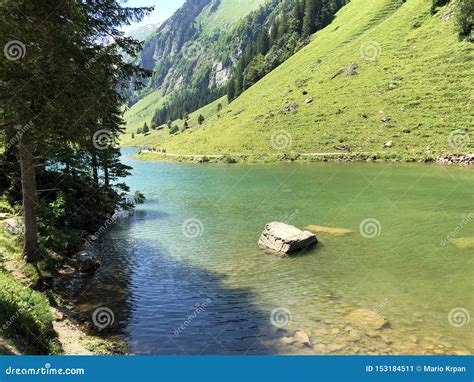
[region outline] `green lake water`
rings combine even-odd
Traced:
[[[115,320],[111,330],[124,335],[130,351],[136,354],[458,354],[473,353],[474,277],[474,172],[472,167],[445,167],[436,165],[361,163],[202,165],[141,161],[126,157],[124,161],[134,167],[133,176],[126,180],[131,187],[144,193],[148,199],[130,219],[120,221],[100,236],[93,249],[101,258],[103,264],[94,278],[75,278],[66,285],[80,309],[88,314],[98,307],[108,307],[114,312]],[[352,229],[353,233],[346,236],[319,234],[320,244],[296,257],[280,258],[260,250],[256,244],[265,224],[273,221],[284,221],[301,228],[311,225]],[[369,309],[385,317],[391,325],[375,333],[346,324],[346,316],[357,308]],[[281,339],[303,329],[310,336],[312,347],[289,345]]]

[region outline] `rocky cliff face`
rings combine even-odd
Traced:
[[[249,27],[239,26],[257,5],[272,3],[272,10],[281,0],[240,0],[237,9],[239,13],[235,14],[236,6],[233,0],[187,0],[181,8],[171,17],[156,29],[148,38],[138,59],[144,69],[152,70],[153,74],[143,95],[148,94],[152,91],[159,91],[160,95],[164,96],[173,92],[184,90],[196,94],[204,90],[211,91],[225,86],[230,76],[232,67],[242,52],[242,45],[248,43],[253,37],[253,30],[249,32]],[[135,101],[139,99],[141,95],[134,95]]]
[[[169,56],[175,56],[185,43],[194,39],[197,37],[197,32],[194,26],[195,20],[205,7],[210,4],[213,0],[188,0],[173,16],[163,23],[146,43],[141,54],[141,59],[142,65],[145,69],[152,70],[158,65],[169,59]]]

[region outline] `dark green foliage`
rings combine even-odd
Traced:
[[[7,332],[8,337],[14,337],[19,335],[23,338],[30,344],[27,354],[59,354],[61,349],[56,333],[54,331],[52,324],[53,317],[46,297],[35,291],[20,283],[11,276],[2,272],[0,275],[0,317],[3,326],[3,330]]]
[[[206,89],[200,90],[196,89],[194,90],[185,90],[176,93],[170,102],[168,102],[163,106],[155,111],[152,121],[152,126],[159,126],[166,123],[169,121],[180,119],[191,112],[196,110],[203,106],[204,106],[218,98],[222,97],[225,93],[225,89]]]
[[[143,194],[138,191],[136,191],[134,195],[134,204],[137,205],[144,204],[146,202],[146,198]]]
[[[320,22],[320,14],[322,7],[321,0],[305,0],[304,14],[303,23],[302,33],[304,37],[307,37],[314,33],[318,29]]]
[[[175,134],[179,132],[179,127],[177,126],[171,126],[171,128],[169,130],[169,134],[171,135]]]
[[[268,51],[270,47],[270,39],[269,35],[268,30],[264,29],[260,34],[257,40],[257,43],[256,48],[258,53],[265,55]]]
[[[198,0],[193,6],[190,0],[173,16],[145,46],[141,58],[147,68],[154,70],[154,74],[143,95],[150,95],[150,90],[159,88],[163,96],[169,96],[167,102],[156,110],[151,123],[152,129],[170,120],[182,119],[183,113],[190,113],[206,105],[227,94],[230,102],[250,86],[293,54],[304,45],[304,39],[301,34],[303,24],[305,0],[269,0],[257,10],[251,13],[227,31],[219,30],[210,35],[203,32],[202,27],[194,18],[199,14],[203,6],[203,0]],[[319,24],[329,23],[335,13],[348,0],[321,0],[322,7]],[[215,63],[222,64],[223,68],[232,70],[232,78],[225,84],[215,84]],[[196,52],[189,52],[188,46],[196,47]],[[139,94],[133,94],[132,102],[139,98]],[[257,55],[261,55],[265,58],[254,60]],[[218,8],[219,3],[215,2],[211,5]],[[174,84],[179,80],[179,90]],[[184,49],[175,51],[176,46]],[[249,65],[252,67],[246,72]]]
[[[235,84],[235,80],[232,78],[231,78],[227,86],[227,94],[228,100],[229,102],[236,98],[235,94],[236,94]]]
[[[199,125],[203,125],[202,124],[205,120],[204,116],[200,114],[198,117],[198,121]]]
[[[150,130],[147,123],[145,121],[143,128],[143,130],[142,130],[144,134],[146,134],[150,132]]]
[[[274,4],[270,3],[267,7],[263,7],[257,12],[249,16],[248,20],[253,18],[254,25],[258,26],[260,22],[264,23],[253,34],[256,38],[256,45],[249,41],[243,54],[235,68],[227,87],[227,95],[230,102],[255,83],[290,57],[304,45],[308,36],[329,24],[337,11],[349,1],[343,0],[296,0],[284,4],[275,15]],[[263,25],[268,22],[269,15],[274,15],[269,29]]]
[[[459,31],[459,32],[462,37],[468,37],[471,35],[474,23],[474,0],[459,0],[457,6],[457,12],[456,21]],[[471,37],[471,41],[474,41],[474,38]]]
[[[223,162],[227,164],[233,164],[238,163],[238,160],[235,158],[228,155],[224,155],[222,159],[222,163]]]
[[[443,6],[448,4],[451,0],[432,0],[432,6],[431,10],[433,14],[434,13],[436,12],[436,8]]]
[[[34,170],[28,174],[38,187],[31,193],[38,196],[37,215],[32,220],[38,222],[41,240],[45,247],[51,247],[68,253],[79,247],[74,235],[81,230],[93,231],[112,214],[128,188],[117,180],[128,174],[129,168],[120,162],[120,153],[114,144],[123,132],[122,106],[125,100],[124,87],[128,86],[132,77],[138,87],[147,73],[131,64],[123,63],[122,53],[135,54],[141,47],[139,43],[127,37],[118,28],[129,21],[138,20],[151,9],[121,8],[117,1],[99,2],[80,2],[65,0],[60,7],[52,3],[27,0],[9,0],[0,4],[0,35],[8,40],[15,38],[27,46],[24,57],[16,61],[0,59],[0,100],[10,106],[0,114],[0,125],[7,136],[18,126],[30,126],[21,137],[21,142],[34,156]],[[18,178],[19,170],[18,140],[9,142],[8,161],[2,161],[1,168],[8,178],[10,201],[19,202],[23,190]],[[103,45],[112,34],[115,42]],[[35,80],[31,81],[31,74],[35,72]]]

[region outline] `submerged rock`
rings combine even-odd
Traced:
[[[352,312],[346,317],[346,321],[350,324],[366,329],[371,330],[378,330],[388,326],[388,321],[384,317],[377,313],[366,309],[357,309]]]
[[[91,254],[85,251],[84,251],[77,254],[77,258],[76,262],[77,268],[80,272],[85,272],[83,273],[91,272],[97,269],[101,264],[97,256]]]
[[[294,339],[296,338],[290,337],[283,337],[281,340],[282,344],[286,346],[289,346],[294,344],[296,340]]]
[[[326,227],[317,225],[312,225],[305,227],[306,230],[317,234],[318,233],[325,233],[337,236],[344,236],[353,233],[354,231],[349,229],[341,228]]]
[[[452,239],[451,241],[457,248],[462,249],[467,249],[474,248],[474,237],[465,237],[467,238],[462,237],[464,238],[460,238]]]
[[[299,329],[301,330],[296,331],[294,335],[295,342],[306,347],[310,347],[312,346],[309,335],[308,334],[306,331]]]
[[[269,249],[280,254],[288,254],[300,249],[306,248],[318,242],[316,236],[312,233],[308,231],[303,231],[293,226],[278,222],[272,222],[274,223],[267,224],[260,238],[258,245],[264,249]]]
[[[328,350],[332,352],[336,352],[341,350],[345,348],[347,345],[347,344],[340,342],[334,342],[336,343],[331,343],[327,345]]]

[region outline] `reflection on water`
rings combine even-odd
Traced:
[[[131,219],[119,223],[101,237],[94,250],[101,255],[103,265],[94,278],[75,279],[67,287],[85,312],[100,306],[110,307],[116,315],[115,329],[124,334],[132,352],[139,354],[436,354],[473,353],[472,324],[450,323],[449,314],[455,307],[474,315],[472,248],[461,248],[441,242],[454,230],[456,237],[474,237],[474,220],[460,225],[464,215],[474,212],[474,179],[471,168],[450,168],[437,166],[378,164],[238,165],[234,166],[179,164],[126,160],[135,168],[133,177],[128,180],[133,189],[143,191],[149,199]],[[320,245],[299,257],[284,259],[268,255],[259,250],[256,243],[265,223],[281,219],[300,227],[315,225],[352,229],[354,233],[342,236],[325,233],[319,235]],[[390,325],[382,330],[372,330],[347,323],[347,315],[357,308],[368,309],[387,318]],[[296,330],[303,330],[312,344],[301,343],[292,338]]]

